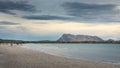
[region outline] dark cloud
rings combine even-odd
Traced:
[[[72,18],[62,16],[58,16],[46,15],[34,15],[30,16],[24,16],[23,18],[36,20],[67,20]]]
[[[48,24],[48,22],[32,22],[35,24]]]
[[[117,6],[109,4],[105,5],[100,4],[102,5],[98,4],[92,4],[80,3],[72,2],[74,3],[66,2],[68,3],[64,3],[62,6],[68,11],[69,15],[77,16],[88,15],[92,15],[105,14],[109,12],[109,13],[113,13],[111,12],[115,10],[112,10]]]
[[[120,13],[119,14],[120,11],[115,9],[117,6],[118,5],[108,4],[91,4],[85,3],[71,2],[67,2],[63,4],[62,5],[63,8],[64,6],[65,12],[66,10],[68,15],[74,16],[81,19],[81,20],[85,20],[86,22],[86,20],[93,21],[106,21],[111,22],[111,21],[113,22],[116,21],[114,22],[119,21],[120,23],[120,20],[117,19],[116,14],[118,16]]]
[[[29,1],[23,0],[0,0],[0,12],[12,14],[16,14],[11,11],[12,10],[24,11],[28,11],[31,12],[35,11],[35,7],[32,5],[27,2]]]
[[[10,14],[15,15],[16,13],[11,12],[8,10],[0,9],[0,12]]]
[[[0,25],[18,25],[20,23],[9,22],[5,21],[1,21],[3,22],[0,22]]]

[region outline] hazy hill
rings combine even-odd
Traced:
[[[104,40],[99,37],[95,36],[83,35],[76,35],[68,34],[64,34],[56,41],[66,41],[64,42],[69,41],[69,42],[80,41],[102,41]]]

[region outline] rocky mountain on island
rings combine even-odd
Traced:
[[[57,41],[70,42],[75,42],[88,41],[105,41],[99,37],[95,36],[83,35],[77,35],[67,34],[63,34]]]

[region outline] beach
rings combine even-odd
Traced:
[[[116,64],[112,64],[104,63],[100,62],[92,61],[81,60],[68,58],[62,57],[51,55],[41,52],[25,48],[23,48],[20,46],[12,46],[4,45],[0,45],[0,68],[120,68],[120,65]]]

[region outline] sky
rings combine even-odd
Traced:
[[[120,4],[120,0],[0,0],[0,39],[7,39],[26,40],[56,40],[63,34],[73,34],[77,35],[77,34],[81,35],[85,35],[98,36],[104,39],[105,40],[109,39],[120,40],[120,7],[119,2]]]

